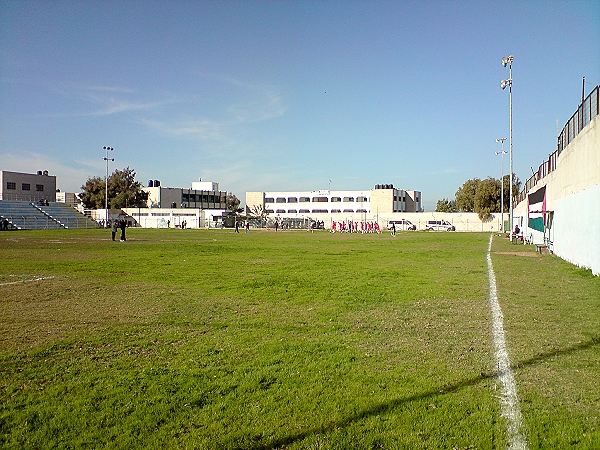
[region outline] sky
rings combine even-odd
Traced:
[[[113,147],[109,170],[132,168],[143,185],[158,178],[162,186],[190,188],[193,181],[215,181],[244,201],[246,191],[343,190],[369,190],[376,184],[393,184],[396,188],[421,191],[425,211],[434,211],[438,199],[451,198],[464,182],[473,178],[502,177],[501,145],[496,139],[509,136],[509,91],[500,89],[501,80],[509,78],[509,68],[501,65],[502,56],[513,55],[513,171],[523,182],[556,148],[557,127],[560,131],[581,102],[582,80],[585,76],[585,95],[600,82],[600,0],[538,1],[376,1],[197,1],[173,0],[151,1],[1,1],[0,6],[0,169],[28,173],[45,170],[56,177],[59,190],[78,193],[88,178],[106,176],[105,146]],[[509,172],[508,154],[504,160],[504,174]]]

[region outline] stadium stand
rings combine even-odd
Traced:
[[[92,219],[80,213],[76,210],[68,205],[54,202],[42,205],[27,202],[11,201],[0,201],[0,222],[2,225],[2,229],[13,230],[25,229],[32,230],[40,230],[70,228],[97,228],[98,224]]]

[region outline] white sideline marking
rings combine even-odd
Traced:
[[[521,432],[522,420],[514,375],[511,368],[505,341],[503,322],[503,315],[498,301],[496,285],[496,280],[492,265],[491,254],[492,235],[490,235],[486,259],[487,259],[489,283],[489,298],[492,315],[492,328],[495,351],[498,369],[498,377],[501,384],[501,394],[500,398],[501,416],[505,418],[507,422],[507,431],[509,444],[507,449],[514,450],[527,450],[528,446],[526,440]]]
[[[25,283],[30,282],[34,282],[46,280],[56,278],[53,276],[49,276],[51,277],[39,277],[34,279],[26,280],[15,281],[15,282],[0,283],[0,286],[10,285],[17,284]]]

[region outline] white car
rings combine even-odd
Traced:
[[[444,220],[428,220],[425,229],[429,231],[455,231],[455,227],[450,223]]]
[[[416,230],[416,226],[409,221],[409,220],[402,219],[400,220],[392,220],[388,222],[388,230],[391,230],[394,223],[396,230],[400,231],[403,230]]]

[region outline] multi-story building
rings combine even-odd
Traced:
[[[304,216],[324,220],[326,215],[335,219],[352,217],[356,220],[373,220],[374,216],[405,212],[421,212],[421,193],[417,191],[408,191],[394,188],[391,184],[375,185],[373,190],[332,191],[334,190],[300,191],[246,192],[246,213],[253,213],[258,208],[273,216],[284,217],[297,217]]]
[[[188,208],[207,209],[226,210],[226,203],[227,191],[219,191],[219,182],[192,182],[191,189],[162,187],[159,180],[150,180],[147,187],[141,189],[148,193],[148,206],[156,208]]]
[[[224,218],[227,214],[227,192],[219,190],[219,182],[205,182],[199,181],[191,183],[191,188],[179,188],[163,187],[159,180],[149,180],[147,187],[141,189],[148,194],[147,208],[122,208],[122,211],[134,219],[138,226],[146,228],[164,228],[171,227],[202,228],[216,227],[225,222]]]
[[[39,171],[35,174],[21,173],[2,170],[0,173],[0,200],[4,200],[34,202],[45,201],[52,202],[56,202],[56,176],[49,175],[47,171]]]

